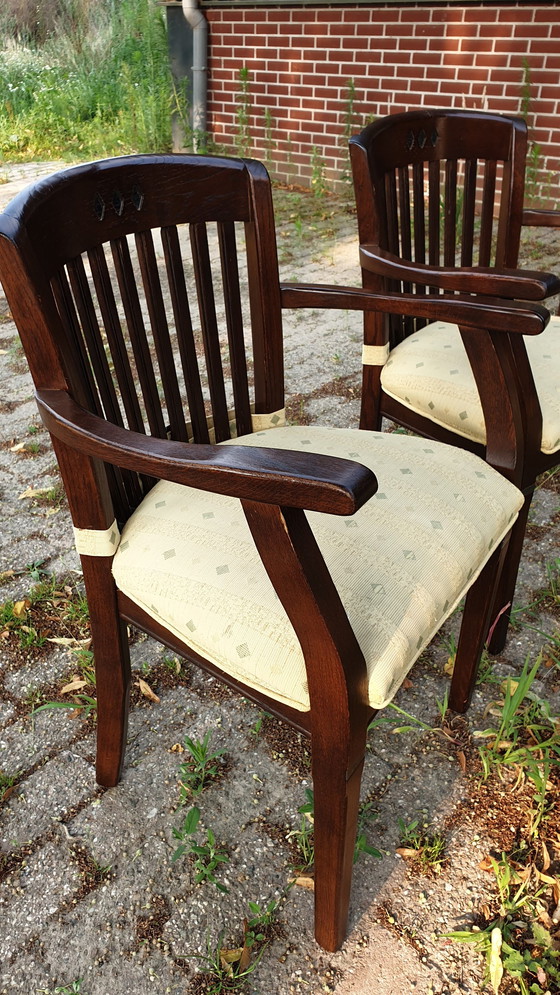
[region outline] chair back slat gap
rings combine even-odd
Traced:
[[[166,405],[170,437],[179,441],[187,441],[188,435],[180,389],[177,378],[176,365],[173,352],[152,233],[148,230],[137,234],[135,239],[152,333]]]
[[[102,405],[104,416],[119,426],[125,427],[102,339],[101,331],[82,257],[77,257],[66,266],[82,330]]]
[[[478,265],[487,266],[491,265],[494,214],[495,205],[497,164],[495,160],[486,160],[484,171],[481,212],[480,217],[480,237]]]
[[[122,237],[110,242],[112,254],[129,336],[131,344],[151,435],[161,438],[166,438],[166,428],[157,387],[144,320],[137,289],[137,279],[135,275],[127,239]]]
[[[113,284],[110,276],[105,253],[102,246],[98,246],[88,251],[88,259],[91,270],[103,326],[107,339],[123,408],[128,426],[131,430],[144,433],[145,429],[137,395],[127,347],[124,338],[115,298]]]
[[[443,265],[451,267],[455,265],[455,260],[457,240],[456,236],[457,220],[457,185],[458,165],[457,160],[448,159],[445,164],[444,221],[444,246]]]
[[[224,441],[231,437],[222,363],[212,270],[206,224],[202,223],[190,224],[190,233],[198,301],[205,355],[216,442]]]
[[[80,404],[97,415],[102,416],[102,406],[93,376],[91,366],[71,291],[65,271],[61,270],[51,279],[51,288],[66,337],[66,341],[60,351],[74,399]]]
[[[178,230],[174,225],[162,229],[161,234],[169,288],[188,405],[193,441],[208,444],[210,441],[194,333],[185,276],[185,272]]]
[[[218,232],[225,304],[225,311],[232,379],[237,435],[251,434],[252,429],[244,329],[235,227],[232,222],[218,223]]]
[[[463,191],[463,200],[461,218],[461,266],[473,266],[474,225],[476,208],[476,198],[478,167],[477,159],[467,159],[464,165],[465,173]]]
[[[426,215],[424,180],[424,163],[416,161],[413,165],[413,205],[414,227],[414,257],[416,262],[421,263],[425,263],[426,259]]]

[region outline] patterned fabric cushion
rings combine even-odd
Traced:
[[[380,482],[377,494],[351,518],[312,513],[308,517],[367,661],[371,705],[380,708],[390,700],[419,654],[457,604],[497,543],[504,537],[523,501],[520,492],[481,460],[458,449],[407,436],[353,430],[295,426],[268,430],[227,443],[324,453],[350,458],[372,468]],[[305,668],[299,643],[258,556],[239,501],[160,480],[126,524],[112,569],[119,588],[203,656],[244,683],[304,711],[309,707]]]
[[[442,426],[450,428],[463,437],[482,443],[487,440],[481,405],[473,374],[457,326],[451,323],[435,322],[405,340],[392,350],[381,377],[382,386],[388,395]],[[556,317],[551,319],[544,332],[536,336],[525,336],[525,344],[532,369],[543,418],[541,450],[548,454],[556,452],[560,447],[560,371],[553,359],[559,355],[560,318]]]

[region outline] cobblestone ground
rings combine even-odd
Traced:
[[[336,956],[322,952],[313,941],[312,892],[304,887],[288,887],[294,855],[288,833],[299,827],[309,781],[306,744],[184,663],[178,668],[156,642],[138,638],[131,645],[136,686],[123,782],[104,792],[94,784],[94,722],[60,709],[32,712],[81,670],[72,644],[55,642],[14,652],[11,636],[0,639],[0,771],[15,784],[6,788],[0,809],[0,995],[79,992],[85,995],[138,995],[218,991],[196,974],[208,966],[195,958],[219,946],[238,947],[251,903],[279,902],[277,925],[245,988],[254,995],[449,993],[481,991],[482,965],[474,951],[441,938],[448,929],[466,928],[488,894],[489,881],[479,862],[501,841],[476,802],[475,753],[428,729],[442,727],[437,701],[443,701],[448,680],[443,672],[457,626],[456,617],[417,665],[395,702],[429,727],[396,734],[387,726],[372,734],[362,789],[373,816],[363,828],[369,843],[381,850],[381,860],[363,853],[356,864],[348,941]],[[2,602],[26,600],[38,568],[57,578],[61,603],[80,587],[80,574],[65,503],[56,493],[44,502],[33,492],[55,488],[59,479],[49,443],[36,415],[31,382],[4,299],[0,297],[0,469]],[[355,424],[358,411],[360,324],[346,315],[287,316],[286,343],[287,381],[293,417],[336,425]],[[279,237],[283,277],[337,283],[359,282],[354,216],[326,199],[302,226],[289,216],[296,194],[279,194]],[[213,748],[226,751],[223,775],[200,798],[203,829],[211,828],[230,856],[217,875],[227,893],[208,883],[196,884],[192,863],[186,858],[171,862],[185,811],[178,808],[180,751],[185,735],[200,740],[211,729]],[[527,607],[550,581],[559,554],[558,494],[550,483],[538,489],[515,604]],[[557,630],[550,602],[546,611],[520,614],[504,653],[494,663],[492,680],[517,672]],[[447,861],[440,873],[415,873],[398,853],[400,821],[426,820],[445,837]],[[3,167],[0,202],[6,203],[19,186],[52,166]],[[468,719],[470,730],[487,726],[486,708],[496,694],[496,682],[479,685]],[[543,667],[537,689],[555,705],[558,699],[557,667]],[[139,682],[144,679],[160,699],[155,702],[141,693]],[[54,621],[49,638],[62,638]],[[526,249],[535,269],[535,246]]]

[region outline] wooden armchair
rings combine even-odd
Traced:
[[[524,120],[475,111],[419,110],[380,119],[349,140],[358,217],[363,286],[373,291],[402,290],[423,296],[432,293],[488,294],[507,299],[542,300],[560,289],[558,278],[516,270],[522,224],[560,224],[559,213],[523,210],[527,130]],[[523,489],[526,500],[512,535],[493,614],[497,619],[488,648],[497,653],[504,647],[529,510],[537,476],[560,461],[560,318],[552,319],[542,337],[495,336],[486,331],[475,337],[463,335],[456,324],[418,314],[415,318],[366,314],[361,428],[377,429],[383,415],[419,434],[476,451]],[[499,396],[495,379],[503,376],[518,384],[519,418],[516,453],[505,435],[487,438],[487,425],[495,419]]]
[[[270,186],[265,168],[254,162],[192,156],[133,156],[73,167],[41,181],[15,199],[0,218],[0,275],[34,378],[38,407],[52,438],[70,506],[90,610],[98,694],[98,781],[111,786],[119,780],[125,744],[130,670],[126,624],[135,625],[311,736],[315,798],[316,938],[326,949],[336,950],[345,936],[361,776],[368,724],[374,712],[389,701],[422,649],[466,593],[454,686],[456,696],[468,696],[488,626],[504,542],[524,499],[516,487],[472,454],[416,438],[365,431],[284,425],[281,307],[314,306],[416,314],[420,303],[414,295],[368,294],[354,287],[280,286]],[[419,311],[471,329],[474,339],[508,328],[531,334],[544,330],[548,315],[539,306],[503,305],[498,300],[425,297]],[[515,439],[517,398],[505,388],[500,418]]]

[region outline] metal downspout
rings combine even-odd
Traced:
[[[207,20],[198,5],[198,0],[182,0],[182,7],[184,15],[193,32],[193,55],[192,114],[193,142],[195,151],[204,150],[207,127],[207,47],[208,29]]]

